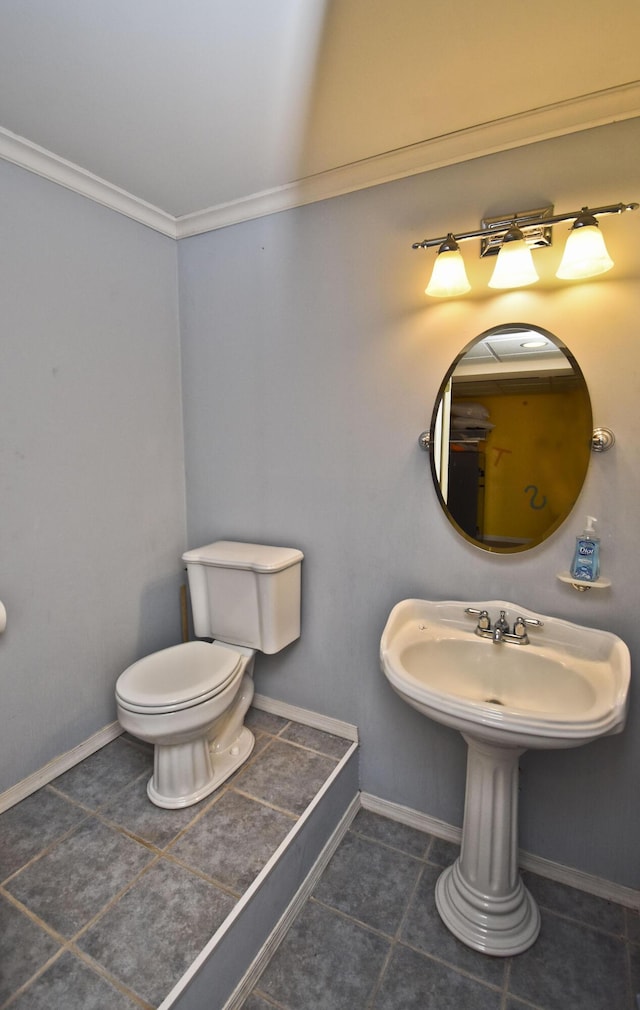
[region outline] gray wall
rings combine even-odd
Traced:
[[[179,556],[185,542],[184,484],[175,243],[113,212],[5,162],[0,162],[2,329],[0,348],[0,594],[8,609],[8,628],[0,640],[0,791],[6,789],[115,719],[113,689],[118,673],[138,656],[179,639]]]
[[[379,671],[377,644],[392,604],[412,595],[469,600],[506,599],[543,612],[613,630],[626,639],[640,666],[640,625],[637,618],[637,542],[640,439],[638,409],[640,286],[640,213],[609,219],[603,225],[616,270],[588,284],[558,285],[551,278],[560,255],[561,229],[557,229],[558,247],[536,260],[546,276],[535,289],[431,303],[422,293],[433,254],[412,252],[412,240],[477,227],[480,216],[555,202],[557,211],[638,198],[639,120],[557,139],[182,241],[179,262],[189,546],[224,537],[295,546],[304,550],[302,639],[277,657],[258,657],[257,688],[265,694],[356,723],[362,735],[362,789],[453,823],[461,823],[465,752],[460,736],[421,717],[393,694]],[[427,425],[440,380],[454,356],[477,332],[513,320],[536,323],[554,332],[575,352],[590,387],[596,423],[613,427],[619,441],[611,454],[594,457],[580,501],[566,525],[544,544],[524,555],[496,558],[459,540],[439,509],[417,435]],[[526,754],[522,760],[522,845],[534,853],[633,887],[640,887],[640,803],[640,701],[634,692],[626,733],[576,750]],[[579,594],[555,580],[556,571],[566,569],[586,511],[601,519],[603,573],[613,579],[612,591]],[[465,250],[472,277],[488,280],[491,265],[477,261],[473,244]]]

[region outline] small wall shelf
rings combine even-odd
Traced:
[[[568,571],[558,572],[556,577],[561,581],[572,586],[576,590],[580,592],[584,592],[592,588],[601,589],[605,589],[611,587],[611,579],[604,577],[599,577],[596,581],[590,582],[579,580],[575,578]]]

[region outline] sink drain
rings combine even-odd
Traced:
[[[496,698],[487,698],[484,703],[488,703],[496,705],[503,706],[504,704],[503,702]]]

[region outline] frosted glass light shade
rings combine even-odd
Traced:
[[[501,289],[527,286],[538,281],[539,277],[534,265],[531,252],[519,229],[514,228],[508,232],[498,255],[495,267],[488,287]],[[518,232],[520,237],[516,237]]]
[[[458,247],[454,249],[445,249],[439,252],[436,258],[430,280],[425,290],[426,294],[432,297],[453,297],[467,293],[471,288],[467,276],[463,259]]]
[[[574,225],[569,234],[561,262],[556,273],[558,279],[583,279],[606,272],[613,267],[614,262],[609,255],[601,232],[595,220],[593,224],[578,227]]]

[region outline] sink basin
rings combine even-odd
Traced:
[[[460,857],[437,880],[435,897],[439,914],[450,931],[469,947],[498,957],[519,954],[535,943],[540,927],[540,911],[519,876],[517,831],[518,759],[525,749],[571,748],[623,730],[626,717],[630,676],[630,658],[627,646],[616,635],[536,614],[524,608],[501,601],[474,603],[415,600],[400,601],[392,610],[382,636],[380,648],[381,667],[391,686],[407,703],[431,719],[461,731],[468,747],[465,807]],[[475,634],[478,618],[465,613],[467,607],[488,612],[493,622],[503,610],[510,629],[519,615],[544,625],[530,627],[528,643],[494,640]]]
[[[519,606],[499,601],[476,603],[404,600],[393,608],[383,632],[380,651],[382,668],[392,687],[409,704],[436,721],[489,741],[527,748],[561,748],[577,746],[601,736],[622,731],[626,716],[631,663],[627,647],[616,635],[540,615]],[[464,613],[466,607],[487,610],[493,619],[504,609],[510,627],[518,615],[543,621],[543,627],[529,630],[529,644],[500,643],[475,635],[477,618]]]

